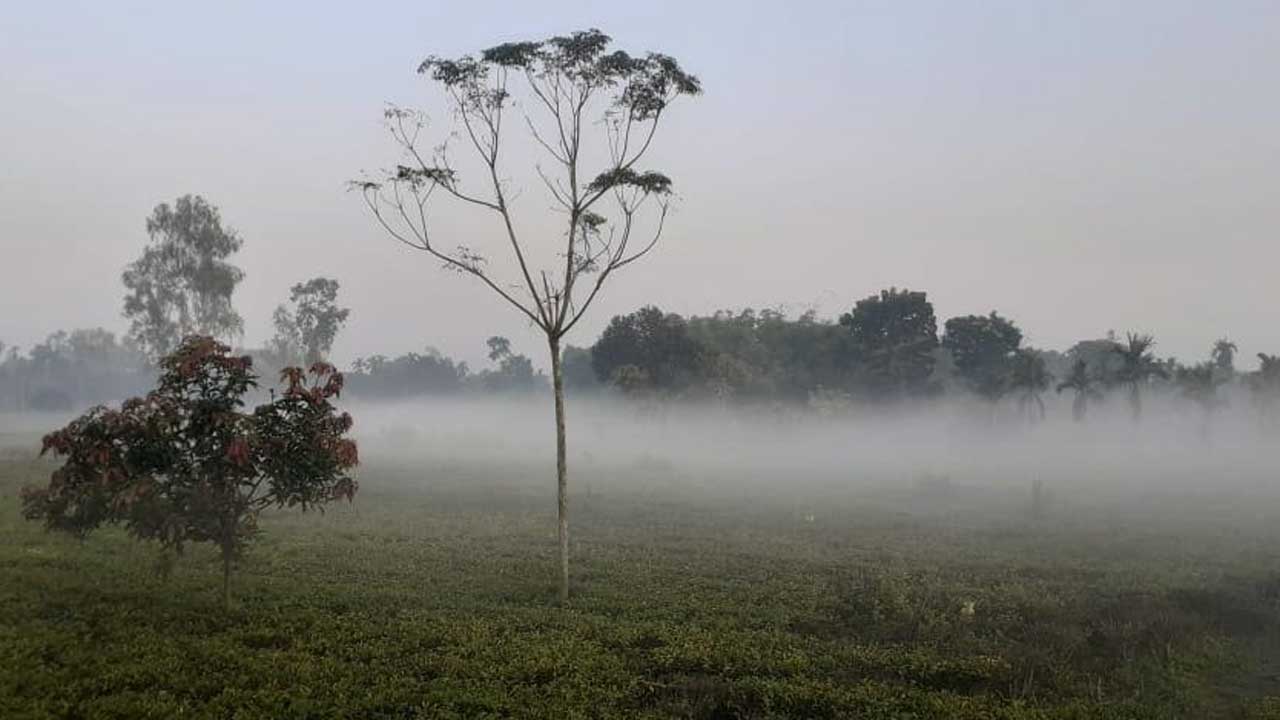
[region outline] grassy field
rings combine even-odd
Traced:
[[[319,514],[273,513],[235,579],[236,607],[222,609],[216,556],[202,547],[182,558],[166,579],[156,574],[157,550],[107,530],[82,543],[48,534],[19,516],[18,487],[47,478],[48,463],[10,452],[0,464],[0,718],[668,718],[1280,718],[1280,541],[1280,529],[1256,503],[1173,496],[1137,498],[1129,505],[1056,507],[1044,519],[1029,516],[1025,491],[952,487],[936,482],[905,488],[795,496],[780,477],[772,492],[710,490],[658,463],[581,470],[575,497],[575,597],[568,609],[554,607],[554,493],[547,468],[452,463],[445,459],[364,467],[358,501]]]

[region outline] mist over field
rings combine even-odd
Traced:
[[[832,416],[783,407],[739,407],[696,403],[638,404],[621,398],[571,398],[571,468],[582,483],[574,492],[622,486],[639,478],[672,488],[771,499],[793,497],[813,503],[826,496],[853,498],[866,489],[929,493],[945,482],[957,488],[1010,490],[1029,494],[1032,483],[1041,480],[1072,505],[1091,506],[1113,499],[1175,492],[1209,496],[1275,494],[1280,448],[1248,412],[1216,418],[1207,438],[1200,418],[1175,397],[1150,403],[1143,424],[1134,426],[1118,397],[1100,407],[1088,425],[1069,422],[1067,400],[1049,400],[1050,421],[1028,428],[1009,406],[995,416],[982,403],[957,401],[864,409]],[[554,434],[548,424],[548,397],[467,399],[441,398],[393,403],[351,403],[362,450],[370,462],[412,465],[422,461],[491,466],[509,483],[547,489],[554,479]],[[429,486],[434,479],[426,471],[418,481]]]

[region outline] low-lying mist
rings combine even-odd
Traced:
[[[768,497],[853,495],[868,488],[921,491],[942,488],[1028,489],[1037,481],[1062,496],[1089,503],[1157,493],[1272,494],[1280,452],[1249,411],[1204,416],[1174,398],[1150,397],[1140,422],[1133,422],[1123,398],[1114,397],[1094,408],[1086,422],[1073,422],[1066,398],[1048,398],[1047,419],[1031,423],[1011,406],[952,400],[916,405],[821,414],[805,409],[638,401],[605,396],[569,399],[568,427],[571,492],[643,482],[680,488]],[[350,406],[366,464],[423,465],[422,475],[399,475],[424,484],[440,481],[428,470],[441,464],[489,467],[504,482],[554,488],[554,429],[550,399],[537,396],[522,398],[452,398]]]
[[[1036,483],[1047,489],[1064,514],[1092,509],[1149,507],[1156,498],[1178,497],[1180,503],[1264,515],[1280,508],[1280,449],[1273,428],[1263,427],[1243,396],[1208,417],[1179,397],[1152,393],[1145,401],[1141,421],[1134,422],[1124,397],[1116,393],[1091,408],[1086,422],[1072,422],[1068,396],[1046,396],[1046,418],[1032,422],[1010,401],[993,406],[976,400],[952,398],[909,405],[857,406],[828,412],[782,404],[744,405],[645,400],[598,392],[568,398],[569,485],[572,496],[620,492],[743,504],[789,502],[808,508],[844,507],[887,494],[905,497],[1029,498]],[[414,491],[473,484],[555,499],[554,425],[550,396],[538,393],[521,395],[426,396],[398,402],[350,400],[339,403],[353,415],[362,460],[361,485],[364,491]],[[71,413],[10,414],[0,417],[0,450],[38,452],[40,435],[68,422]]]

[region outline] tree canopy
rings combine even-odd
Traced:
[[[999,400],[1008,389],[1008,380],[1014,358],[1021,344],[1022,332],[1011,322],[993,311],[988,316],[972,315],[953,318],[946,322],[942,345],[949,350],[958,375],[975,394],[992,402]]]
[[[701,94],[701,83],[672,57],[652,52],[637,56],[611,48],[611,37],[595,29],[533,41],[510,42],[457,58],[427,57],[417,71],[437,83],[445,92],[461,125],[460,133],[482,163],[486,177],[470,186],[451,158],[447,141],[429,150],[419,144],[426,118],[414,111],[393,106],[384,113],[393,137],[403,152],[403,161],[377,178],[365,178],[352,183],[383,228],[397,240],[433,256],[448,269],[474,276],[555,340],[567,333],[583,316],[610,275],[646,255],[657,244],[669,207],[673,180],[663,172],[638,167],[652,143],[663,115],[677,98]],[[517,233],[507,186],[500,169],[507,136],[506,113],[518,102],[534,144],[552,161],[555,172],[537,169],[552,202],[565,215],[563,266],[553,271],[537,270]],[[488,256],[467,244],[448,249],[436,240],[425,209],[440,197],[494,213],[500,220],[515,265],[514,284],[496,279]],[[602,128],[609,156],[601,168],[588,169],[587,131]],[[636,240],[638,214],[647,206],[657,209],[656,230],[645,240]],[[578,282],[590,276],[580,294]]]
[[[647,306],[629,314],[614,317],[591,350],[593,368],[598,379],[603,382],[613,381],[620,368],[632,368],[643,373],[648,382],[655,388],[676,391],[689,387],[699,376],[705,354],[704,348],[690,336],[686,321],[678,315],[665,313],[655,306]]]
[[[127,266],[122,277],[126,290],[123,313],[130,323],[129,335],[154,361],[173,351],[184,337],[195,333],[221,338],[232,338],[243,333],[243,321],[232,305],[232,293],[243,278],[243,272],[228,261],[241,247],[242,241],[234,231],[223,227],[218,209],[200,196],[184,195],[173,204],[163,203],[156,207],[145,225],[150,240],[140,258]]]
[[[351,310],[337,306],[339,283],[333,279],[319,277],[294,285],[290,291],[291,308],[280,304],[273,313],[274,336],[271,343],[272,350],[284,360],[284,364],[312,364],[322,361],[328,356],[337,335],[348,319]]]
[[[1072,410],[1073,420],[1080,423],[1086,419],[1089,402],[1099,400],[1104,396],[1101,389],[1104,381],[1102,377],[1091,368],[1087,360],[1078,357],[1075,361],[1069,374],[1057,385],[1056,392],[1060,393],[1066,390],[1074,391]]]
[[[1126,385],[1129,389],[1129,399],[1132,416],[1135,422],[1141,419],[1142,405],[1141,391],[1143,386],[1153,378],[1168,379],[1169,373],[1157,359],[1152,351],[1155,341],[1152,335],[1129,332],[1124,344],[1116,344],[1112,349],[1113,354],[1119,358],[1119,365],[1112,378],[1115,382]]]
[[[936,359],[933,351],[938,347],[937,324],[932,305],[924,292],[891,288],[857,302],[852,311],[841,316],[839,323],[849,330],[858,358],[863,365],[864,375],[873,395],[879,397],[898,397],[923,394],[928,390]]]

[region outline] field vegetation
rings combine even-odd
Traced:
[[[1033,510],[1029,487],[971,485],[942,476],[850,489],[779,478],[693,476],[662,458],[640,455],[624,461],[581,460],[573,601],[564,609],[556,605],[554,498],[543,488],[550,469],[530,462],[430,457],[370,459],[362,470],[357,502],[332,506],[322,516],[282,510],[263,514],[261,534],[236,575],[236,604],[228,611],[220,601],[217,549],[197,545],[158,575],[159,548],[107,529],[80,543],[20,519],[19,487],[44,481],[55,465],[25,450],[8,450],[0,465],[0,705],[3,718],[687,717],[692,718],[1280,718],[1276,497],[1263,492],[1214,498],[1205,492],[1150,492],[1100,504],[1061,488]]]

